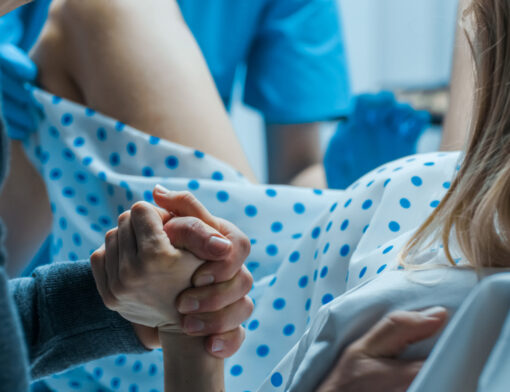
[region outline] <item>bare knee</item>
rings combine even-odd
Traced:
[[[81,94],[74,84],[68,69],[66,58],[67,58],[66,44],[63,32],[56,23],[48,21],[43,30],[30,55],[32,59],[38,67],[38,78],[37,82],[39,86],[54,94],[77,102],[81,102]]]
[[[132,0],[53,0],[50,7],[49,16],[37,43],[31,53],[32,58],[39,68],[39,74],[38,81],[39,85],[52,93],[79,103],[85,104],[85,96],[79,82],[83,60],[91,56],[90,49],[98,47],[97,43],[102,41],[104,34],[111,32],[113,22],[127,12],[132,12]]]
[[[60,25],[62,29],[67,29],[71,31],[78,31],[85,32],[89,29],[92,33],[99,25],[104,24],[115,17],[116,13],[122,6],[122,0],[54,0],[51,4],[49,12],[49,19],[55,23]]]
[[[135,20],[149,15],[154,16],[165,14],[170,10],[178,10],[175,0],[146,0],[142,1],[138,0],[54,0],[50,9],[50,16],[60,19],[64,23],[74,28],[87,29],[95,32],[97,28],[110,26],[118,21]]]

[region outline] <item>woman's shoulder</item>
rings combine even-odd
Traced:
[[[443,153],[432,153],[409,156],[386,164],[364,176],[346,190],[345,195],[349,197],[347,204],[359,204],[366,213],[370,213],[371,219],[385,215],[398,213],[407,215],[419,211],[420,219],[426,216],[436,207],[450,186],[459,166],[461,156],[459,152]]]
[[[383,165],[366,174],[347,189],[353,190],[363,186],[368,187],[382,183],[384,187],[393,183],[397,183],[404,179],[409,179],[409,174],[413,174],[410,178],[414,186],[420,186],[424,185],[422,176],[427,177],[440,173],[453,177],[457,171],[462,155],[458,152],[438,152],[422,154],[418,154],[402,158]]]
[[[353,212],[361,223],[363,234],[350,261],[350,272],[352,277],[361,277],[350,281],[350,287],[378,275],[380,270],[393,265],[395,261],[395,255],[407,241],[409,237],[437,207],[449,188],[454,177],[459,159],[459,153],[433,153],[407,157],[387,164],[365,176],[352,186],[349,195]]]

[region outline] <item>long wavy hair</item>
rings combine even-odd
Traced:
[[[468,22],[471,31],[466,32],[473,55],[475,70],[475,91],[473,113],[470,129],[469,139],[460,169],[444,199],[408,242],[401,255],[401,262],[406,266],[413,266],[413,257],[429,242],[440,240],[450,263],[455,265],[451,250],[450,236],[455,233],[460,249],[473,267],[510,267],[510,4],[510,0],[472,0],[470,6],[464,11],[463,20]]]

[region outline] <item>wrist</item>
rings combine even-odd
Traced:
[[[205,338],[201,337],[190,337],[186,335],[164,332],[159,332],[159,339],[163,349],[165,368],[165,391],[182,391],[196,392],[206,391],[217,392],[224,391],[224,361],[208,354],[205,349]]]

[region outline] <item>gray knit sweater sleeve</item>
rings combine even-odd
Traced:
[[[23,331],[33,378],[39,378],[91,360],[119,353],[140,353],[145,351],[138,340],[130,323],[105,307],[97,291],[88,261],[87,262],[59,263],[37,269],[31,277],[9,281],[9,290],[13,297],[20,319]]]
[[[137,338],[131,325],[116,313],[108,310],[104,305],[97,291],[90,267],[89,262],[63,263],[55,264],[37,269],[32,277],[8,281],[4,268],[6,259],[3,244],[5,231],[0,219],[0,392],[28,392],[30,373],[36,379],[91,360],[118,353],[140,353],[145,351]],[[9,144],[0,110],[0,191],[8,171],[9,153]],[[0,109],[2,104],[0,95]]]
[[[29,379],[28,374],[28,366],[22,334],[16,312],[8,291],[8,282],[4,271],[0,264],[0,364],[1,368],[0,375],[0,391],[25,392],[28,390]]]

